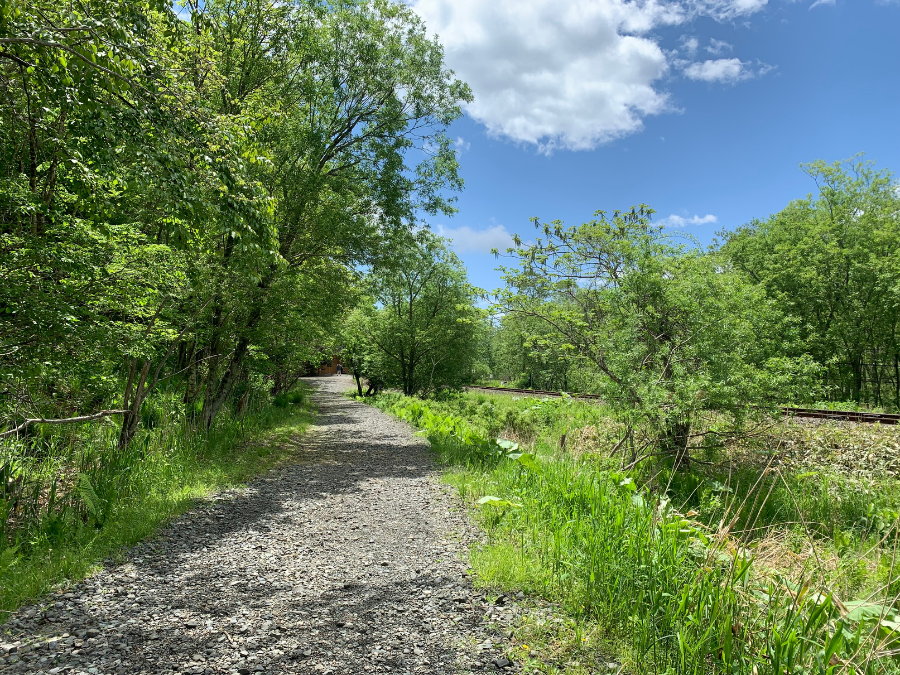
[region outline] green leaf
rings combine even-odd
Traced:
[[[707,480],[706,483],[712,492],[721,492],[730,493],[734,491],[719,481],[715,480]]]
[[[491,505],[503,507],[522,508],[521,504],[516,503],[493,496],[487,495],[489,496],[484,496],[477,501],[477,506]]]
[[[542,473],[542,467],[537,462],[533,453],[508,453],[507,458],[518,462],[523,466],[536,473]]]
[[[87,474],[79,473],[75,489],[87,508],[89,513],[95,518],[99,518],[101,502],[95,491]]]
[[[0,554],[0,571],[3,571],[13,567],[19,562],[21,556],[17,556],[20,546],[16,545],[5,548]]]
[[[618,485],[623,488],[630,492],[633,492],[637,490],[637,487],[632,477],[627,477],[620,481]]]
[[[865,601],[849,601],[844,603],[848,612],[845,618],[850,621],[857,622],[865,622],[877,620],[884,615],[888,614],[889,611],[883,604],[873,603]]]

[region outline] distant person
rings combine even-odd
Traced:
[[[343,368],[341,364],[337,364],[337,375],[341,375],[343,371]]]

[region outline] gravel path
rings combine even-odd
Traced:
[[[368,673],[466,673],[516,669],[504,660],[502,630],[520,611],[513,605],[497,606],[471,587],[464,558],[467,545],[477,536],[447,488],[439,483],[426,443],[408,426],[371,407],[346,399],[340,393],[352,383],[349,377],[315,378],[320,413],[316,425],[296,441],[297,462],[260,478],[245,489],[221,493],[203,503],[130,552],[127,563],[110,567],[67,591],[20,610],[0,630],[0,669],[5,673]]]

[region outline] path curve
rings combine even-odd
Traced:
[[[168,673],[438,673],[497,672],[492,660],[502,655],[501,637],[485,623],[484,596],[473,589],[466,573],[465,550],[475,534],[448,488],[441,485],[426,444],[408,425],[341,394],[353,381],[346,377],[313,378],[320,412],[315,425],[296,441],[296,461],[255,480],[247,489],[223,492],[207,500],[131,551],[126,563],[106,569],[63,594],[48,596],[39,604],[19,610],[1,630],[0,671],[15,673],[159,674]]]

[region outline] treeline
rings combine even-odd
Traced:
[[[542,237],[534,246],[519,246],[509,252],[516,264],[506,270],[508,287],[500,294],[499,317],[493,330],[488,368],[495,378],[524,387],[603,393],[611,398],[653,402],[652,406],[703,401],[702,406],[720,407],[719,385],[726,389],[732,405],[769,401],[807,403],[825,400],[900,410],[900,192],[892,174],[859,157],[833,164],[818,161],[803,167],[817,185],[818,193],[796,201],[777,214],[719,234],[719,240],[706,250],[685,234],[654,228],[648,208],[613,214],[597,213],[597,219],[577,228],[535,222]],[[786,379],[757,370],[768,361],[796,374]],[[680,382],[693,383],[679,394]]]
[[[900,186],[889,171],[877,171],[872,163],[857,159],[831,165],[819,161],[804,167],[818,187],[818,195],[794,201],[786,209],[764,220],[754,221],[732,233],[725,233],[722,254],[750,283],[763,287],[798,327],[798,340],[785,348],[790,353],[808,352],[822,367],[824,394],[833,401],[848,401],[900,410]]]
[[[252,390],[281,395],[295,384],[306,365],[334,352],[339,327],[362,293],[359,269],[389,272],[398,266],[398,252],[415,246],[420,215],[454,212],[448,192],[462,188],[451,140],[443,133],[472,95],[444,66],[441,48],[406,5],[378,0],[268,2],[219,0],[189,1],[181,10],[162,0],[90,0],[64,4],[45,0],[8,0],[0,4],[0,418],[7,441],[27,439],[30,421],[116,414],[120,448],[129,445],[146,422],[145,404],[159,389],[178,392],[185,420],[201,431],[213,428],[223,410],[240,410]]]
[[[459,388],[474,381],[479,360],[479,346],[484,346],[489,335],[485,311],[477,308],[477,299],[481,292],[469,284],[464,265],[446,246],[446,242],[427,231],[420,231],[415,246],[404,247],[396,252],[397,265],[371,271],[364,284],[365,293],[343,327],[342,352],[355,377],[359,395],[373,394],[386,387],[398,388],[406,395],[426,395]],[[363,392],[363,379],[368,385]]]
[[[536,236],[530,244],[519,236],[505,255],[509,266],[501,267],[506,284],[479,310],[477,300],[488,296],[469,286],[459,262],[438,239],[422,231],[416,249],[396,267],[368,274],[362,299],[344,326],[344,354],[356,374],[359,395],[394,386],[408,395],[428,395],[480,380],[498,380],[524,387],[600,394],[625,430],[617,445],[636,461],[647,454],[674,457],[678,465],[687,464],[700,448],[713,448],[776,413],[781,405],[829,402],[900,410],[900,346],[897,333],[900,304],[900,193],[892,174],[859,157],[830,165],[820,161],[804,167],[820,190],[769,218],[720,235],[720,240],[705,248],[687,234],[653,225],[653,211],[645,206],[614,213],[596,212],[595,219],[578,226],[535,220]]]

